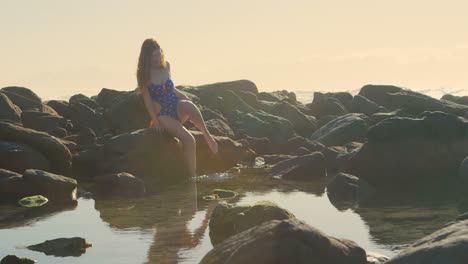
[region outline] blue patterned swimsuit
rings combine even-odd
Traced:
[[[156,116],[168,115],[179,121],[180,121],[179,117],[177,113],[177,105],[178,99],[176,96],[174,88],[174,83],[169,76],[164,86],[160,84],[155,84],[151,83],[149,87],[149,92],[152,99],[160,104],[161,106],[160,112]]]

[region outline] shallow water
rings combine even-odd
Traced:
[[[142,199],[114,199],[98,200],[79,198],[77,206],[65,208],[49,208],[45,211],[29,211],[13,206],[0,206],[0,259],[9,254],[31,257],[41,263],[198,263],[211,248],[208,225],[210,214],[218,201],[203,201],[202,196],[209,194],[212,189],[219,188],[231,189],[240,193],[240,197],[230,201],[239,204],[249,204],[263,200],[272,201],[289,210],[299,219],[304,221],[328,235],[353,240],[366,250],[392,256],[408,244],[438,229],[458,215],[455,202],[450,199],[430,198],[404,198],[399,195],[389,198],[379,198],[359,207],[349,208],[345,205],[332,205],[325,191],[326,181],[322,180],[307,183],[285,182],[269,178],[264,173],[253,170],[235,175],[217,174],[199,178],[196,183],[173,187],[162,193],[147,196]],[[74,236],[84,237],[92,246],[80,257],[55,257],[23,248],[50,239]]]

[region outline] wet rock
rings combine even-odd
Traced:
[[[6,255],[0,262],[0,264],[33,264],[37,261],[35,261],[26,257],[19,257],[15,255]]]
[[[218,204],[212,213],[209,226],[211,243],[215,246],[228,238],[250,228],[271,220],[280,220],[292,218],[296,217],[287,210],[281,208],[274,203],[267,201],[262,201],[251,205],[237,206],[223,202]]]
[[[31,186],[35,193],[33,194],[39,194],[48,197],[50,200],[66,202],[75,201],[76,199],[76,195],[77,181],[71,178],[36,169],[29,169],[24,171],[23,178],[23,182],[27,185]]]
[[[331,202],[336,206],[336,204],[349,204],[351,205],[367,199],[375,194],[376,190],[371,186],[364,180],[352,175],[341,173],[337,173],[333,178],[327,186],[327,194]]]
[[[422,263],[466,264],[468,259],[468,219],[443,228],[429,235],[418,240],[402,251],[396,256],[388,261],[386,264],[395,264],[412,263],[417,264]]]
[[[289,154],[297,150],[298,148],[303,147],[307,149],[311,152],[320,151],[322,151],[325,147],[324,145],[316,141],[313,141],[307,138],[305,138],[301,136],[296,136],[291,138],[281,146],[281,153]]]
[[[367,264],[382,264],[389,260],[390,258],[386,256],[377,253],[371,252],[367,252]]]
[[[366,264],[366,252],[354,242],[349,240],[330,237],[303,222],[296,219],[289,219],[285,220],[273,220],[249,229],[227,239],[216,246],[204,256],[200,263],[204,264],[213,263],[254,263],[258,264],[265,263],[312,263],[321,263],[336,264],[340,263],[359,264]]]
[[[27,145],[22,144],[14,142],[0,140],[0,167],[12,171],[22,173],[27,169],[33,168],[34,169],[49,170],[50,166],[49,161],[43,154],[32,148]]]
[[[8,120],[12,122],[19,123],[21,122],[20,113],[21,115],[21,109],[12,102],[11,101],[6,95],[1,92],[0,93],[0,120],[6,121]]]
[[[91,244],[87,243],[84,238],[76,237],[71,238],[60,238],[51,240],[47,240],[43,243],[32,245],[27,247],[28,249],[45,253],[47,255],[52,255],[61,257],[72,256],[76,256],[74,257],[80,256],[86,252],[86,248],[91,247]]]
[[[105,195],[109,195],[123,197],[137,197],[141,196],[145,194],[145,185],[143,181],[128,173],[122,172],[120,173],[116,173],[101,175],[96,176],[94,179],[99,193]]]
[[[67,147],[61,143],[61,141],[56,138],[45,133],[30,129],[21,127],[10,123],[0,122],[0,140],[8,141],[12,141],[30,146],[40,152],[49,159],[51,171],[57,173],[67,173],[71,166],[71,154]]]
[[[263,155],[262,157],[264,160],[266,165],[267,164],[276,164],[284,160],[290,159],[295,157],[297,156],[289,155],[276,154],[274,155]]]
[[[343,145],[350,142],[363,142],[366,137],[368,129],[367,120],[366,116],[361,114],[349,114],[337,118],[331,121],[313,133],[310,139],[315,140],[327,146],[338,146]]]
[[[301,156],[282,161],[273,166],[269,172],[270,176],[277,177],[287,180],[308,180],[320,178],[326,176],[326,162],[325,158],[322,153],[318,152],[313,153]]]
[[[308,154],[312,153],[311,152],[310,150],[304,147],[300,147],[293,152],[291,154],[296,156],[300,156]]]

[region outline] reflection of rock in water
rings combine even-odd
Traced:
[[[136,227],[156,230],[153,242],[148,253],[148,263],[177,263],[179,249],[196,247],[203,235],[208,225],[209,216],[211,212],[212,208],[207,210],[205,218],[193,234],[188,230],[187,225],[189,221],[191,221],[198,210],[197,193],[197,185],[194,181],[184,184],[180,184],[155,195],[148,196],[142,199],[108,200],[96,200],[95,207],[100,213],[100,217],[112,227],[117,228],[129,228]],[[212,203],[213,207],[216,202]]]
[[[408,244],[429,234],[440,228],[445,224],[455,218],[458,214],[456,207],[456,203],[449,200],[426,200],[404,197],[395,197],[395,195],[389,199],[381,197],[378,199],[373,199],[372,204],[359,205],[360,207],[353,209],[362,219],[368,225],[370,234],[379,244]]]
[[[27,226],[37,222],[43,221],[48,218],[60,213],[64,211],[68,211],[76,209],[76,204],[68,205],[59,205],[50,203],[41,207],[31,208],[27,208],[19,207],[15,205],[0,205],[0,229],[7,229],[25,226]]]

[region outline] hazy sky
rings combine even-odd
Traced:
[[[248,78],[256,83],[260,90],[355,90],[366,84],[392,84],[420,90],[444,87],[456,90],[468,90],[468,15],[468,1],[458,0],[435,1],[429,0],[396,0],[388,1],[370,0],[338,1],[290,0],[286,1],[266,0],[212,0],[182,1],[174,0],[156,1],[83,0],[77,1],[55,0],[0,0],[0,87],[14,85],[29,87],[45,99],[58,98],[80,92],[89,95],[97,94],[103,87],[129,91],[136,87],[136,66],[141,44],[145,38],[154,37],[159,41],[170,64],[175,85],[195,85]]]

